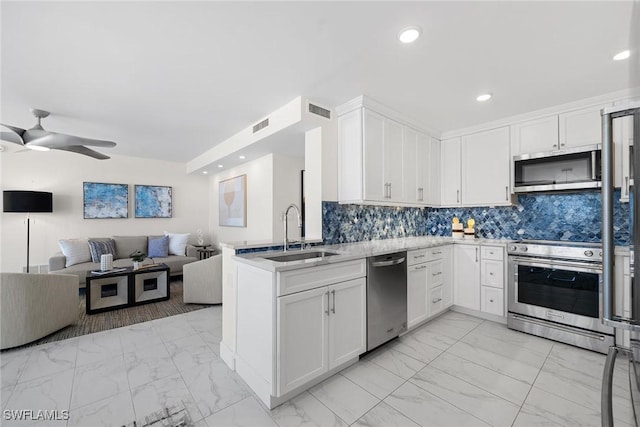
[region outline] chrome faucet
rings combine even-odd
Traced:
[[[297,216],[298,227],[302,228],[301,216],[299,208],[294,204],[290,204],[286,210],[283,215],[284,235],[284,251],[288,251],[288,213],[291,208],[295,209]]]

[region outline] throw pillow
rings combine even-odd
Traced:
[[[91,261],[91,255],[87,239],[64,239],[59,241],[59,246],[66,259],[65,267],[69,267],[73,265]]]
[[[153,258],[163,258],[168,256],[169,244],[169,236],[162,236],[164,237],[153,238],[149,238],[148,243],[148,257]]]
[[[91,254],[92,262],[97,263],[101,262],[101,255],[106,254],[111,254],[115,257],[116,252],[115,249],[115,244],[113,239],[107,239],[105,240],[89,240],[89,246]]]
[[[185,256],[186,252],[186,247],[188,239],[190,233],[183,234],[175,233],[170,233],[165,231],[164,234],[169,237],[169,254],[174,255]]]

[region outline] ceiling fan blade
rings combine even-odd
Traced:
[[[14,143],[24,145],[23,137],[22,137],[25,131],[24,129],[19,128],[3,124],[0,124],[2,126],[10,130],[8,131],[0,131],[0,140]]]
[[[35,140],[46,136],[51,133],[45,130],[41,126],[37,125],[25,131],[22,136],[25,144],[27,144]]]
[[[101,160],[110,159],[110,157],[96,151],[83,146],[76,145],[74,146],[55,147],[55,149],[73,152],[76,153],[81,154]]]
[[[117,143],[110,141],[97,140],[70,135],[52,132],[47,132],[46,135],[29,141],[29,145],[45,146],[54,149],[69,146],[76,146],[85,145],[102,147],[107,148],[115,147]]]

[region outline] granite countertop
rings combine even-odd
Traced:
[[[285,262],[278,262],[264,258],[266,257],[283,254],[283,251],[260,252],[233,256],[236,261],[273,272],[278,272],[342,262],[406,250],[413,250],[449,244],[467,244],[499,246],[504,246],[513,240],[479,239],[455,239],[448,237],[422,236],[418,237],[410,237],[399,239],[389,239],[321,246],[316,246],[306,252],[323,250],[338,253],[338,255]],[[300,253],[300,250],[288,250],[288,254]]]

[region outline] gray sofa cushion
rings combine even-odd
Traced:
[[[116,258],[119,259],[129,258],[129,255],[135,251],[138,250],[146,254],[148,247],[147,236],[112,236],[115,241],[116,253]]]

